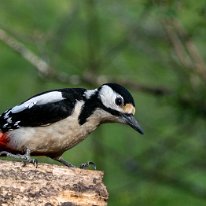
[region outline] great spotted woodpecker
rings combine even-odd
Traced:
[[[134,118],[135,110],[135,105],[132,95],[123,87],[114,83],[107,83],[94,90],[88,90],[81,88],[68,88],[48,91],[36,95],[16,106],[4,112],[0,117],[0,155],[8,156],[16,158],[22,159],[24,163],[30,162],[37,165],[37,161],[29,155],[40,156],[44,155],[56,160],[69,167],[73,166],[72,164],[64,160],[61,156],[65,151],[73,147],[81,141],[85,139],[87,135],[97,128],[100,124],[108,122],[117,122],[127,124],[143,135],[143,131],[136,119]],[[79,166],[82,168],[94,164],[90,161]]]

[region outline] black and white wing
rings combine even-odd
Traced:
[[[71,115],[74,108],[77,100],[82,100],[85,89],[79,89],[67,89],[55,90],[39,94],[16,106],[10,109],[3,113],[0,117],[0,129],[4,132],[22,127],[28,127],[45,126],[53,123],[63,119]]]

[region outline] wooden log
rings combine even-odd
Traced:
[[[108,195],[106,188],[102,182],[103,176],[103,172],[101,171],[88,170],[75,168],[68,168],[64,166],[53,165],[45,164],[39,164],[37,169],[31,163],[22,168],[22,163],[18,162],[4,161],[0,160],[0,205],[3,206],[11,205],[26,206],[30,205],[33,206],[49,206],[56,205],[60,206],[89,205],[94,205],[103,206],[107,205]]]

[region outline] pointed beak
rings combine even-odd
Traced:
[[[128,125],[133,128],[133,129],[137,131],[141,134],[144,134],[144,131],[141,127],[138,122],[132,114],[122,114],[121,118],[123,121],[123,123]]]

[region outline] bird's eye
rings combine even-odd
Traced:
[[[120,106],[123,105],[123,99],[119,97],[118,96],[115,100],[116,105]]]

